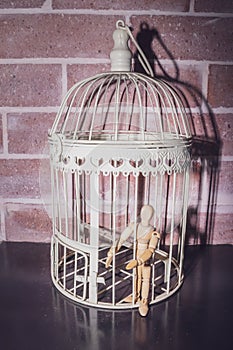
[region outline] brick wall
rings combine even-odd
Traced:
[[[120,0],[116,1],[100,0],[10,0],[1,0],[0,5],[0,116],[1,228],[1,240],[46,242],[50,240],[51,228],[49,197],[49,175],[47,133],[63,96],[68,88],[76,81],[109,68],[109,53],[113,45],[112,34],[117,19],[122,19],[132,26],[139,41],[144,38],[142,45],[147,44],[147,54],[154,64],[155,73],[174,80],[184,92],[192,112],[195,132],[198,140],[196,146],[191,196],[192,203],[188,221],[189,242],[204,242],[216,244],[233,243],[232,224],[233,207],[232,202],[233,187],[232,178],[233,150],[232,146],[233,108],[232,90],[233,86],[233,51],[232,40],[233,18],[233,2],[226,0],[217,1],[211,0]]]

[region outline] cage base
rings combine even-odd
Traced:
[[[52,240],[51,249],[51,275],[53,283],[60,292],[69,299],[76,303],[104,309],[131,309],[138,308],[138,303],[133,302],[125,302],[124,299],[128,296],[133,294],[133,286],[135,279],[135,270],[131,273],[125,270],[124,266],[130,258],[132,251],[129,247],[124,247],[118,255],[116,260],[118,264],[108,270],[105,267],[105,261],[109,247],[99,247],[98,252],[99,258],[98,263],[99,269],[97,277],[96,299],[90,298],[90,273],[89,254],[80,250],[75,247],[68,246],[55,235]],[[169,259],[168,252],[157,249],[150,264],[151,268],[150,293],[149,296],[149,305],[155,304],[168,298],[176,292],[181,286],[183,282],[183,277],[179,264],[175,258]]]

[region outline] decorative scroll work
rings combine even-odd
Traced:
[[[137,177],[140,174],[147,176],[150,174],[154,176],[158,173],[163,174],[168,173],[168,174],[184,172],[190,164],[190,154],[187,147],[179,146],[172,148],[151,148],[151,149],[133,146],[129,148],[123,146],[113,147],[111,149],[105,144],[91,146],[90,145],[72,145],[72,146],[63,144],[62,140],[59,140],[55,137],[51,143],[51,160],[54,168],[67,172],[73,172],[90,174],[94,172],[98,174],[102,173],[107,176],[111,173],[115,176],[122,174],[127,177],[130,173]]]

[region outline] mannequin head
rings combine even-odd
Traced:
[[[142,225],[147,226],[150,224],[150,221],[153,216],[154,212],[154,210],[152,206],[150,205],[144,205],[141,209],[140,218],[141,216],[141,221]]]

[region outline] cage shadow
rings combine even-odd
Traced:
[[[140,23],[140,29],[136,36],[136,40],[147,58],[155,77],[163,80],[174,85],[179,92],[183,103],[189,116],[192,134],[192,147],[191,151],[192,159],[190,189],[190,198],[187,215],[186,240],[186,244],[197,244],[204,245],[213,243],[214,238],[213,233],[216,211],[216,198],[218,190],[219,176],[221,161],[221,155],[222,143],[214,114],[206,98],[198,88],[190,83],[181,79],[180,69],[174,57],[169,49],[164,42],[157,28],[149,26],[147,22]],[[163,51],[168,62],[169,69],[168,71],[161,60],[153,49],[152,44],[155,41]],[[139,54],[137,49],[134,54],[134,71],[140,73],[146,74],[146,73],[138,58]],[[166,229],[163,235],[164,244],[166,239]]]

